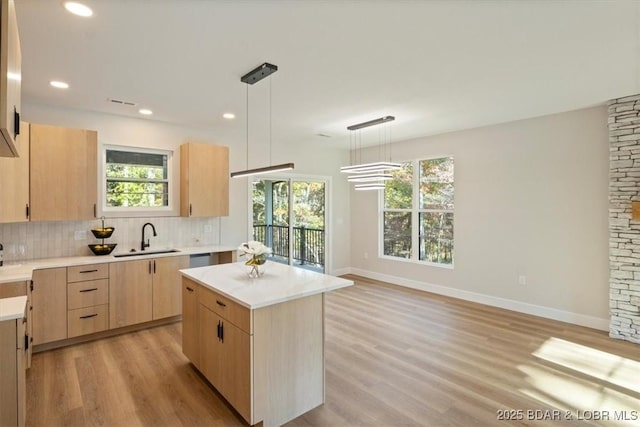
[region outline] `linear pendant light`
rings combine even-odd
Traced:
[[[246,131],[246,142],[247,164],[247,170],[232,172],[230,175],[231,178],[237,178],[255,175],[264,174],[294,169],[294,163],[290,162],[277,165],[272,165],[258,168],[248,169],[249,147],[249,134],[248,111],[249,107],[248,98],[248,85],[247,92],[246,106],[247,110]],[[277,71],[278,67],[274,65],[266,62],[241,77],[241,82],[252,85],[269,76]],[[269,149],[271,153],[271,88],[269,88],[269,115]],[[271,154],[268,158],[271,159]]]
[[[348,181],[353,182],[363,182],[363,184],[356,184],[354,187],[355,190],[378,190],[386,188],[384,182],[393,178],[393,176],[387,172],[401,169],[402,165],[389,160],[363,164],[353,164],[349,166],[340,167],[340,172],[345,173],[356,174],[348,176]],[[346,128],[350,131],[357,131],[364,128],[390,122],[395,120],[395,116],[384,116],[380,118],[352,125]],[[356,150],[358,145],[356,140]],[[356,159],[359,156],[355,155]]]

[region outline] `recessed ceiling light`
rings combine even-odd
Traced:
[[[65,9],[71,13],[78,16],[85,17],[89,17],[93,15],[92,9],[85,5],[78,2],[68,1],[64,3]]]
[[[59,81],[50,81],[50,85],[53,87],[61,89],[65,89],[69,88],[69,84],[65,82]]]
[[[140,109],[139,112],[140,114],[147,115],[151,115],[153,114],[152,110],[148,109]]]
[[[227,119],[231,120],[229,119],[233,119],[235,118],[235,114],[231,113],[224,113],[223,116],[223,118]]]

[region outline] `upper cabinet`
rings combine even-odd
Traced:
[[[19,145],[20,124],[19,120],[21,92],[21,54],[18,30],[14,4],[14,0],[1,0],[0,19],[0,157],[17,157],[22,154]]]
[[[97,131],[77,129],[46,125],[30,124],[30,154],[31,158],[30,177],[30,221],[71,220],[84,220],[96,218],[97,190]]]
[[[29,202],[29,123],[21,122],[21,152],[19,158],[0,158],[0,223],[24,222],[29,220],[29,214],[28,210]]]
[[[216,217],[229,215],[229,147],[206,144],[187,143],[180,146],[181,187],[180,215],[186,217]]]

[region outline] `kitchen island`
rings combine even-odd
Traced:
[[[352,285],[352,281],[269,261],[261,278],[249,278],[244,262],[235,263],[182,270],[183,336],[183,352],[199,370],[247,422],[252,425],[262,422],[264,427],[281,425],[324,403],[325,398],[324,363],[324,293]]]

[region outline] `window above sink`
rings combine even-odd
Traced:
[[[112,145],[105,145],[101,147],[100,175],[100,207],[101,215],[108,217],[138,217],[143,216],[152,217],[177,215],[177,184],[173,182],[173,152],[168,150]]]

